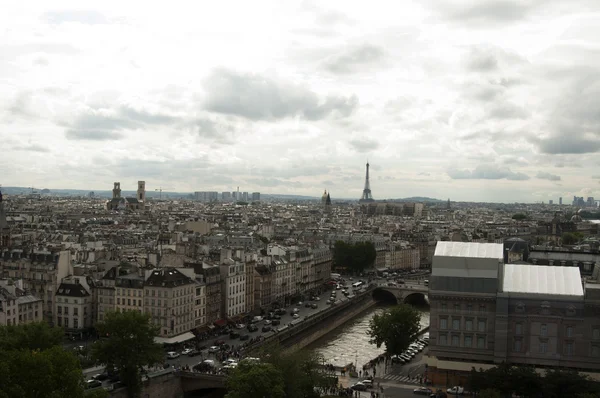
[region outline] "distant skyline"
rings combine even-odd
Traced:
[[[137,180],[147,180],[147,189],[184,192],[241,190],[320,197],[325,188],[335,198],[361,198],[367,158],[371,166],[371,190],[375,199],[421,196],[460,201],[512,202],[571,201],[573,196],[600,196],[600,3],[596,0],[436,0],[351,2],[347,1],[242,1],[149,3],[106,1],[101,3],[25,1],[1,5],[0,60],[0,185],[58,189],[110,190],[117,180],[124,190],[135,190]]]

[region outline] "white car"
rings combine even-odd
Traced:
[[[191,351],[192,353],[192,349],[188,348],[184,349],[181,353],[181,355],[188,355]]]
[[[211,346],[208,350],[209,353],[215,353],[220,351],[220,347],[216,346]]]
[[[179,357],[181,355],[177,352],[170,351],[172,352],[167,352],[167,358],[170,359],[174,359]]]
[[[246,328],[246,325],[244,324],[237,324],[235,327],[238,329],[242,329]]]
[[[451,388],[448,388],[446,393],[456,395],[460,395],[464,394],[464,388],[459,386],[455,386]]]
[[[265,320],[263,324],[266,325],[271,325],[272,323],[272,321],[267,319],[268,320]]]
[[[302,300],[301,302],[300,300],[297,305],[300,306],[304,305],[303,304]]]

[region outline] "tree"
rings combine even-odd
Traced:
[[[0,327],[0,350],[24,349],[35,350],[45,350],[61,344],[63,339],[64,334],[63,330],[59,328],[51,327],[45,322],[39,322],[20,325],[13,325]]]
[[[376,344],[378,348],[385,344],[387,353],[391,355],[398,355],[405,351],[408,347],[416,338],[420,330],[420,312],[408,304],[401,304],[384,310],[381,314],[375,314],[371,320],[369,326],[368,334],[371,338],[370,342]]]
[[[478,398],[501,398],[501,395],[499,391],[494,389],[487,389],[480,391],[477,395]]]
[[[105,315],[105,320],[96,325],[99,335],[103,337],[95,343],[92,349],[92,355],[99,362],[107,366],[107,368],[116,371],[126,386],[128,397],[132,398],[139,397],[141,393],[141,375],[144,366],[151,366],[161,362],[163,358],[163,351],[160,345],[155,343],[154,339],[158,334],[159,328],[150,322],[150,316],[136,311],[126,311],[124,312],[110,312]]]
[[[565,245],[572,245],[578,242],[578,236],[573,233],[569,232],[566,232],[562,234],[562,243]]]
[[[269,363],[253,363],[246,361],[242,361],[236,369],[231,373],[227,379],[227,384],[228,392],[225,398],[285,398],[284,386],[284,380],[282,372]]]
[[[554,398],[555,397],[575,397],[581,394],[592,392],[591,389],[594,387],[587,377],[573,370],[548,370],[545,375],[544,380],[544,397]]]
[[[0,397],[41,397],[56,398],[67,397],[82,398],[84,394],[83,375],[77,358],[71,353],[58,346],[41,351],[25,349],[16,349],[9,351],[0,352]]]
[[[543,379],[532,367],[518,366],[513,366],[510,371],[510,382],[512,385],[512,392],[516,393],[518,396],[526,398],[538,396],[543,387]]]
[[[528,218],[527,215],[526,215],[522,213],[516,213],[518,214],[514,214],[512,217],[513,220],[520,221],[526,220]]]
[[[360,242],[351,244],[341,241],[337,241],[334,246],[334,262],[337,267],[344,267],[352,273],[359,273],[373,264],[376,258],[376,251],[372,242]]]

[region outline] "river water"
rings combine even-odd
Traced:
[[[384,307],[374,307],[374,308],[360,315],[334,331],[323,337],[306,348],[312,350],[323,357],[327,363],[337,366],[344,366],[350,363],[357,363],[359,369],[368,362],[384,352],[384,346],[377,348],[375,344],[370,344],[367,332],[369,328],[369,322],[374,315],[383,311]],[[429,326],[429,313],[428,308],[418,309],[422,311],[421,322],[421,330],[425,327]]]

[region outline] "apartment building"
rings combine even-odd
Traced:
[[[165,268],[146,271],[143,300],[144,304],[143,308],[145,312],[151,315],[153,323],[160,327],[159,335],[163,338],[169,338],[188,333],[195,327],[195,313],[196,281],[174,268]],[[131,296],[132,301],[134,296]]]
[[[248,314],[254,311],[255,307],[254,303],[255,287],[255,272],[256,262],[255,260],[246,258],[245,270],[246,275],[245,276],[246,285],[245,290],[246,295],[245,300],[245,306],[244,313]]]
[[[115,282],[115,301],[116,303],[115,308],[117,312],[132,311],[144,312],[144,277],[140,275],[135,271],[128,274],[116,277]]]
[[[266,309],[270,307],[273,302],[272,283],[273,271],[272,267],[262,264],[258,264],[254,269],[254,310]]]
[[[196,329],[201,328],[205,326],[207,317],[206,306],[206,284],[202,281],[196,281],[195,289],[194,308],[194,325]]]
[[[65,329],[65,334],[75,334],[84,332],[84,330],[93,327],[93,321],[92,317],[93,304],[91,288],[85,277],[70,276],[63,279],[59,286],[55,295],[56,299],[56,304],[54,324]]]
[[[222,297],[221,299],[223,316],[235,320],[245,314],[246,308],[246,264],[238,259],[228,258],[223,258],[224,254],[222,253],[222,260],[220,266],[222,286],[221,291]],[[230,255],[230,250],[224,249],[229,253],[225,256]]]
[[[418,249],[410,246],[403,245],[398,242],[389,242],[387,250],[385,252],[385,268],[389,270],[402,269],[418,269],[420,266],[420,254]]]
[[[21,279],[23,283],[23,289],[35,296],[42,299],[43,307],[43,320],[53,326],[55,319],[55,294],[62,279],[73,274],[71,251],[67,250],[59,251],[49,249],[39,248],[37,249],[3,249],[0,253],[0,277],[7,279]]]
[[[22,287],[22,281],[0,280],[0,326],[19,325],[29,323],[42,321],[42,311],[43,305],[42,300],[26,292]]]
[[[309,248],[312,255],[314,267],[313,266],[314,276],[310,280],[309,289],[315,289],[320,290],[324,283],[328,282],[330,280],[332,267],[333,255],[332,251],[326,245],[320,245]]]
[[[221,304],[222,300],[221,271],[219,266],[207,262],[199,264],[189,264],[185,266],[193,266],[196,273],[202,275],[205,284],[206,306],[206,323],[210,325],[221,322],[222,320]]]
[[[97,309],[96,313],[97,317],[96,322],[102,322],[108,312],[116,310],[116,303],[115,298],[116,294],[115,287],[116,278],[118,274],[118,267],[111,267],[98,282],[96,285]]]
[[[571,368],[584,372],[595,378],[600,378],[600,312],[600,281],[587,281],[584,291],[579,267],[539,266],[524,263],[504,264],[503,244],[491,243],[438,242],[433,261],[429,297],[431,303],[429,355],[427,359],[429,377],[436,384],[456,385],[465,381],[472,367],[486,369],[502,362],[535,366],[542,368],[552,367]]]

